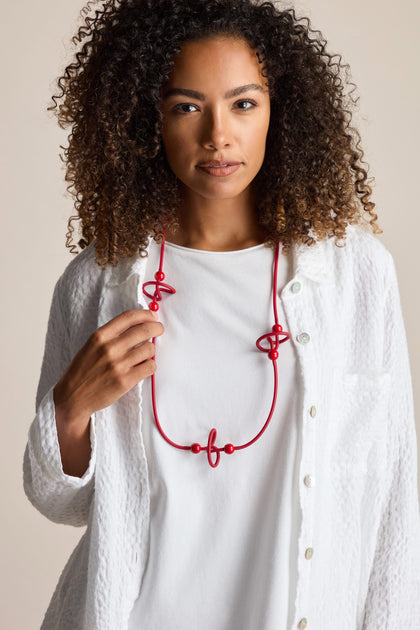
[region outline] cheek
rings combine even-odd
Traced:
[[[162,140],[168,160],[171,163],[178,164],[182,162],[182,155],[186,155],[188,153],[188,149],[191,145],[191,130],[186,129],[181,126],[172,126],[169,128],[162,128]],[[182,146],[182,151],[180,150]]]
[[[167,156],[169,157],[172,153],[173,152],[176,140],[175,139],[173,133],[164,128],[163,130],[162,128],[162,140]]]
[[[261,120],[259,125],[254,128],[252,135],[250,135],[249,140],[250,146],[256,159],[260,159],[262,154],[264,156],[269,123],[269,118],[265,119],[265,118]]]

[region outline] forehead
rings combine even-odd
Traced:
[[[261,66],[257,56],[257,52],[246,40],[234,37],[218,36],[184,43],[179,54],[174,59],[174,67],[168,85],[180,81],[189,83],[194,82],[196,87],[197,80],[203,85],[214,81],[219,82],[221,87],[233,81],[237,83],[256,82],[264,85],[264,79],[261,73]]]

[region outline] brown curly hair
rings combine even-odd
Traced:
[[[355,86],[349,80],[349,70],[340,57],[326,52],[326,42],[321,33],[312,29],[309,18],[297,18],[294,9],[278,10],[273,3],[253,0],[105,0],[94,12],[90,1],[85,9],[84,23],[72,39],[76,46],[85,41],[57,82],[61,93],[52,97],[56,114],[61,128],[72,127],[62,158],[66,165],[67,190],[73,195],[77,215],[69,218],[66,245],[75,253],[73,220],[81,220],[82,237],[77,243],[82,249],[95,239],[96,260],[101,266],[118,263],[119,258],[145,254],[150,234],[161,243],[165,218],[169,229],[179,226],[177,213],[180,203],[178,180],[169,167],[161,137],[161,94],[183,43],[219,34],[241,37],[256,51],[270,90],[271,112],[264,163],[254,181],[257,192],[256,216],[269,247],[280,241],[286,255],[293,241],[312,245],[317,240],[336,236],[336,241],[345,240],[346,225],[361,222],[368,213],[374,233],[381,233],[370,197],[372,193],[357,129],[351,126],[352,110],[359,100],[353,97]]]

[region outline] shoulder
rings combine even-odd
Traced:
[[[336,246],[334,238],[330,239],[328,244],[329,252],[337,266],[342,268],[343,273],[351,273],[355,279],[359,279],[363,281],[368,281],[369,279],[373,282],[377,281],[381,284],[387,281],[390,275],[394,273],[394,261],[392,255],[382,241],[366,227],[362,224],[353,224],[347,226],[346,235],[343,246]]]
[[[389,251],[381,240],[371,231],[369,227],[365,227],[364,224],[359,223],[348,225],[346,229],[346,239],[351,245],[352,250],[354,254],[367,255],[374,258],[385,261],[389,260],[391,256]]]
[[[92,242],[69,262],[59,279],[59,283],[67,288],[74,286],[77,286],[82,283],[96,283],[102,274],[103,271],[96,262],[95,255],[95,247],[94,242]]]
[[[104,272],[96,262],[94,243],[91,243],[71,260],[60,277],[57,283],[57,288],[61,302],[64,308],[68,304],[73,304],[76,306],[80,302],[85,300],[87,296],[100,290],[103,280]]]
[[[100,302],[105,272],[96,262],[94,242],[93,242],[71,260],[56,283],[54,299],[56,304],[60,310],[62,318],[72,344],[76,347],[80,346],[97,327],[97,315]]]
[[[97,264],[95,254],[95,243],[93,242],[79,253],[67,266],[57,282],[54,299],[55,307],[59,309],[69,335],[72,346],[77,349],[99,325],[101,309],[111,293],[120,302],[121,296],[119,292],[115,293],[113,289],[119,287],[130,278],[140,274],[145,264],[145,259],[138,256],[120,259],[115,266],[108,265],[103,269]]]

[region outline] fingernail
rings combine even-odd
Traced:
[[[151,311],[151,312],[155,319],[158,319],[158,313],[154,311]]]

